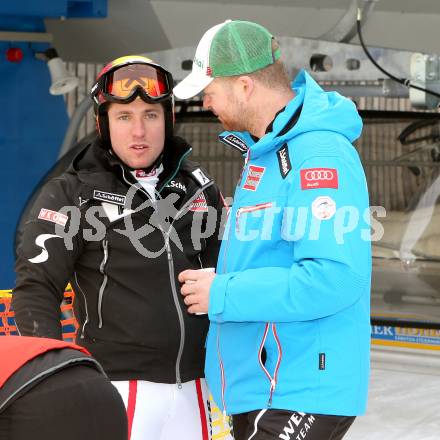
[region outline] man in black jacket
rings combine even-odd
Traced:
[[[186,158],[192,150],[183,139],[173,136],[173,118],[172,77],[165,69],[144,57],[133,56],[116,59],[102,70],[91,92],[100,136],[77,155],[66,172],[45,184],[26,221],[17,251],[17,284],[12,298],[17,325],[21,335],[61,338],[59,307],[66,284],[70,281],[76,294],[75,314],[79,324],[77,343],[87,348],[100,363],[121,394],[127,407],[129,428],[136,438],[205,440],[208,430],[207,394],[203,377],[204,345],[208,324],[207,317],[189,315],[179,293],[178,273],[188,268],[197,269],[215,266],[219,247],[219,232],[223,203],[218,188],[199,166]],[[164,424],[165,416],[172,417]]]

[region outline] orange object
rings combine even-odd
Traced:
[[[74,342],[78,326],[77,322],[74,316],[73,308],[74,298],[75,296],[73,290],[68,286],[64,294],[64,300],[60,308],[61,314],[61,322],[63,333],[63,340],[69,342]],[[0,291],[0,336],[18,335],[18,331],[14,319],[14,313],[11,307],[11,301],[12,295],[11,291]]]

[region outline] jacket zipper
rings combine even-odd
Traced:
[[[225,419],[227,414],[226,407],[225,397],[226,381],[223,362],[222,360],[220,348],[220,325],[221,324],[217,323],[217,353],[220,367],[221,375],[221,396],[223,409],[222,413],[223,415],[223,419]]]
[[[268,203],[263,203],[255,205],[250,206],[240,207],[236,212],[236,219],[235,224],[237,232],[239,232],[239,219],[240,215],[244,213],[253,212],[270,208],[274,204],[271,202],[266,202]]]
[[[170,245],[169,244],[170,234],[174,223],[189,207],[194,200],[207,188],[213,184],[213,180],[196,192],[190,199],[176,214],[167,231],[165,233],[161,227],[161,229],[165,236],[165,242],[168,260],[170,280],[175,306],[178,314],[181,331],[181,338],[176,363],[176,376],[178,387],[182,389],[180,371],[180,363],[183,352],[185,339],[185,331],[183,315],[178,298],[179,298],[175,284],[175,275],[174,264]]]
[[[203,265],[200,257],[200,253],[199,255],[198,253],[197,258],[201,269],[203,269]]]
[[[185,338],[185,330],[182,310],[178,301],[178,297],[175,285],[175,277],[174,264],[171,249],[169,245],[169,233],[165,232],[161,224],[157,224],[164,238],[167,255],[167,260],[169,271],[169,276],[173,299],[178,316],[180,332],[180,340],[178,352],[175,365],[176,381],[179,388],[182,388],[182,384],[180,372],[180,364],[184,346]],[[135,185],[140,191],[144,193],[148,200],[152,202],[153,206],[156,206],[156,201],[151,198],[150,196],[141,186]],[[124,170],[121,166],[122,169],[123,177],[126,183],[131,186],[133,185],[126,178]]]
[[[85,326],[88,324],[89,320],[89,318],[88,309],[86,296],[78,281],[77,274],[75,271],[74,275],[75,281],[84,299],[85,308],[86,312],[86,318],[82,326],[81,330],[80,339],[84,339]]]
[[[221,394],[223,410],[223,418],[225,421],[227,412],[226,409],[225,394],[226,384],[226,380],[223,362],[220,350],[220,324],[217,324],[217,352],[221,373]],[[223,252],[223,256],[222,273],[227,273],[227,255],[231,238],[231,232],[232,228],[229,216],[233,207],[230,207],[227,212],[228,217],[227,222],[229,229],[228,234],[228,238]],[[241,180],[245,169],[250,158],[250,150],[248,150],[245,161],[237,184],[237,188],[241,184]]]
[[[276,325],[273,323],[266,323],[264,334],[259,348],[258,357],[260,365],[268,379],[270,383],[270,389],[268,402],[267,406],[270,408],[272,404],[273,393],[274,393],[277,384],[278,378],[278,373],[281,361],[282,355],[282,350],[278,335],[276,331]],[[266,368],[262,361],[262,352],[268,335],[269,327],[271,328],[273,335],[277,345],[278,351],[278,356],[277,361],[273,375],[273,378]]]
[[[222,273],[226,273],[226,268],[227,268],[226,264],[227,258],[227,252],[229,248],[229,245],[231,237],[231,226],[229,217],[231,210],[228,210],[227,216],[228,214],[227,224],[229,228],[228,233],[228,238],[226,243],[225,248],[223,252],[223,262]]]
[[[159,223],[159,228],[163,235],[165,242],[165,247],[167,254],[167,259],[169,270],[169,275],[171,288],[173,295],[173,299],[178,316],[181,335],[179,347],[175,365],[176,377],[176,382],[179,388],[182,388],[182,384],[180,372],[180,365],[184,347],[185,339],[185,330],[183,314],[181,309],[175,284],[175,275],[174,264],[171,249],[169,242],[171,228],[175,220],[184,212],[203,190],[213,184],[213,180],[194,194],[192,198],[179,210],[166,233],[163,228]],[[148,193],[140,186],[135,185],[139,190],[144,193],[148,200],[150,200],[155,206],[155,201],[151,199]],[[129,186],[134,185],[127,180],[123,167],[121,167],[124,180]],[[164,188],[167,185],[163,185]]]
[[[229,248],[230,239],[231,235],[231,224],[229,223],[228,239],[223,253],[223,273],[226,273],[227,263],[226,265],[227,259],[227,252]],[[242,179],[244,171],[245,170],[250,159],[250,149],[247,150],[246,156],[236,187],[238,188],[241,184]],[[229,217],[232,207],[230,207],[228,211],[228,217]]]
[[[102,305],[104,292],[108,281],[108,276],[105,270],[108,259],[108,240],[104,239],[102,242],[103,254],[103,258],[99,267],[100,272],[103,276],[103,280],[100,287],[98,297],[98,315],[99,321],[98,328],[102,328],[103,324],[102,311]]]

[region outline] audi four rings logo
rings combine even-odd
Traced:
[[[300,169],[301,187],[302,190],[309,190],[321,188],[329,188],[338,189],[338,173],[336,168],[306,168],[306,169]]]
[[[320,180],[331,180],[335,177],[333,171],[329,170],[308,170],[305,174],[305,178],[307,181]]]

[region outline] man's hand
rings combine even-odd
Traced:
[[[216,275],[215,273],[201,270],[185,270],[179,274],[178,278],[179,282],[183,283],[181,289],[181,293],[184,297],[184,301],[188,308],[189,313],[203,314],[208,312],[210,287]]]

